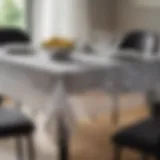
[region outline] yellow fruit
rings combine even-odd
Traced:
[[[70,48],[74,46],[74,42],[68,39],[61,38],[55,37],[54,38],[50,38],[52,39],[45,41],[46,42],[42,43],[42,47],[43,46],[46,48],[59,48],[57,47],[62,48]]]

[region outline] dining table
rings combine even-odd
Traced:
[[[113,110],[112,118],[113,122],[117,123],[119,119],[119,107],[118,98],[120,93],[125,92],[133,92],[133,91],[146,93],[149,90],[159,88],[160,76],[159,72],[160,62],[158,58],[151,60],[142,60],[138,61],[117,59],[109,56],[103,56],[99,54],[92,54],[72,52],[68,61],[54,59],[47,52],[42,49],[35,49],[32,54],[24,55],[26,54],[11,54],[4,48],[0,50],[0,93],[9,96],[25,105],[25,112],[32,118],[36,125],[37,130],[36,133],[37,140],[41,142],[36,144],[42,144],[42,135],[45,135],[45,139],[47,139],[47,145],[54,144],[53,139],[59,140],[58,143],[59,158],[64,160],[68,159],[68,141],[72,128],[76,122],[76,118],[75,113],[71,107],[69,100],[69,92],[83,92],[85,89],[98,88],[110,93],[113,99],[112,112]],[[84,113],[83,109],[76,114]],[[38,145],[38,147],[45,147],[45,143],[44,145]],[[55,127],[57,132],[55,133]]]
[[[58,153],[60,159],[68,159],[68,140],[71,132],[76,122],[76,113],[72,109],[69,100],[69,92],[82,91],[86,88],[92,88],[93,86],[97,86],[97,84],[92,82],[95,80],[100,84],[99,79],[101,78],[95,74],[99,72],[102,68],[104,69],[107,67],[112,67],[113,62],[106,59],[102,66],[94,66],[89,67],[80,64],[76,62],[72,56],[69,61],[63,61],[55,59],[49,55],[50,54],[42,49],[34,49],[32,54],[16,54],[12,54],[6,47],[0,49],[0,93],[8,96],[14,99],[15,101],[20,102],[21,106],[20,109],[29,115],[36,124],[36,137],[35,135],[37,146],[43,150],[46,146],[43,141],[42,134],[45,138],[43,139],[47,140],[47,145],[51,146],[55,143],[54,141],[58,142]],[[77,114],[85,114],[85,110],[84,112],[83,109],[79,109]],[[39,144],[44,143],[44,146]],[[97,77],[98,79],[94,78]]]

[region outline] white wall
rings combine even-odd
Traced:
[[[46,39],[52,36],[58,36],[75,38],[80,37],[88,36],[89,34],[90,26],[90,22],[88,19],[88,0],[44,0],[34,0],[34,8],[33,27],[33,31],[34,35],[33,36],[37,39],[37,43],[43,39]]]
[[[113,29],[113,25],[115,22],[115,7],[116,9],[115,1],[117,0],[92,0],[91,2],[90,0],[89,8],[90,12],[90,16],[92,27],[93,33],[96,30],[111,30]]]
[[[60,36],[71,37],[75,38],[80,37],[88,37],[90,32],[90,20],[88,14],[89,16],[88,10],[89,0],[59,0],[60,13],[59,22],[60,23],[59,28],[60,33],[59,31]]]
[[[60,15],[60,35],[64,36],[79,37],[87,38],[88,37],[94,32],[97,30],[103,30],[107,31],[112,29],[112,24],[113,8],[113,4],[115,0],[59,0],[60,8],[61,8]]]
[[[110,30],[112,29],[113,11],[113,4],[114,0],[60,0],[34,0],[34,4],[33,9],[34,7],[33,26],[33,37],[35,37],[37,43],[52,36],[59,36],[75,38],[86,38],[90,37],[91,34],[98,30],[104,30],[102,31]]]
[[[160,32],[160,19],[159,21],[160,13],[160,8],[156,8],[144,7],[137,6],[130,3],[128,3],[132,1],[126,0],[118,0],[118,6],[119,4],[118,11],[118,27],[120,31],[125,32],[131,29],[139,28],[143,28],[148,29],[155,30],[159,32]]]

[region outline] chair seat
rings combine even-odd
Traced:
[[[27,134],[31,133],[34,129],[34,124],[22,113],[18,110],[16,109],[4,108],[0,108],[0,137],[16,136],[21,135]]]
[[[139,149],[140,151],[152,153],[157,153],[158,149],[160,149],[160,118],[157,118],[153,119],[148,119],[146,120],[136,124],[131,127],[126,128],[120,131],[113,136],[113,140],[115,144],[122,146],[131,148],[135,149]]]

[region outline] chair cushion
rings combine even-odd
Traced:
[[[148,119],[133,125],[134,126],[128,127],[118,132],[113,136],[113,140],[115,144],[122,146],[131,148],[140,150],[144,152],[157,153],[157,152],[160,148],[160,118],[156,118],[152,119]]]
[[[22,113],[18,110],[16,109],[4,108],[0,108],[0,137],[12,136],[28,134],[32,132],[34,129],[34,124]]]

